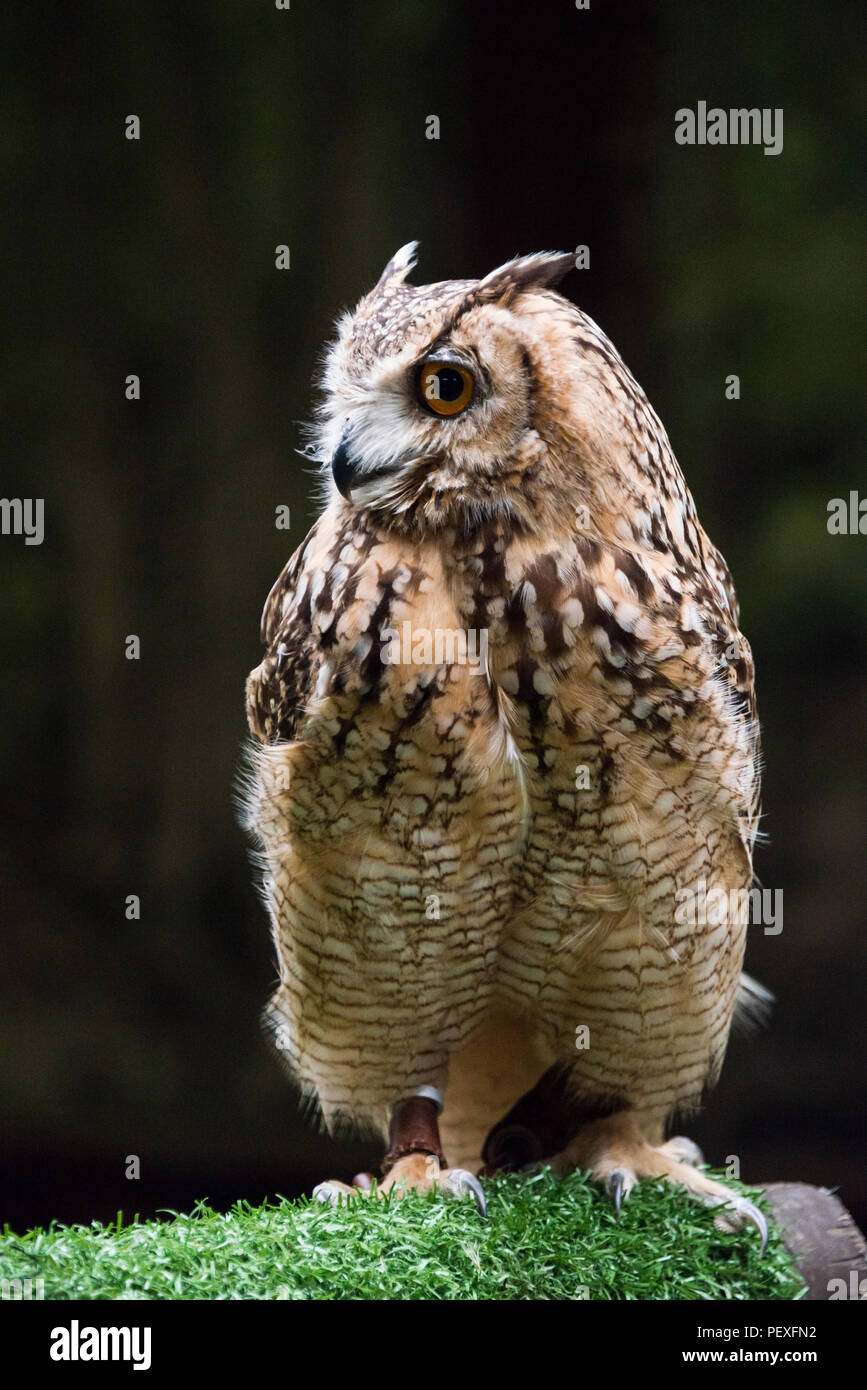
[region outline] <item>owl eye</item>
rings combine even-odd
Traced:
[[[420,398],[425,406],[439,416],[454,416],[465,410],[472,400],[475,384],[473,375],[467,368],[455,362],[431,360],[423,364],[419,373],[418,386]]]

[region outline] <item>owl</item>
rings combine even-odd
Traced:
[[[245,818],[258,843],[280,977],[266,1014],[277,1050],[331,1132],[354,1125],[381,1137],[382,1174],[319,1184],[321,1201],[437,1187],[485,1206],[483,1175],[537,1163],[589,1173],[619,1206],[641,1178],[664,1179],[718,1210],[718,1224],[766,1228],[759,1209],[704,1173],[696,1145],[667,1131],[675,1115],[692,1112],[718,1076],[735,1010],[756,1014],[764,994],[741,970],[747,928],[743,912],[701,912],[703,902],[742,900],[750,886],[760,793],[753,666],[727,565],[705,533],[661,422],[604,332],[554,288],[573,264],[570,255],[543,253],[515,258],[480,279],[409,285],[416,243],[396,253],[376,285],[340,323],[321,378],[322,397],[308,452],[321,465],[322,513],[267,597],[260,633],[267,652],[246,683],[252,745]]]

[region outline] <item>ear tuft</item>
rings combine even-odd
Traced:
[[[415,265],[417,260],[416,253],[419,243],[415,241],[410,241],[400,248],[387,264],[375,288],[378,290],[391,283],[402,284]]]
[[[479,284],[473,292],[475,302],[486,302],[499,301],[507,303],[518,293],[528,289],[549,287],[557,284],[574,265],[574,255],[570,253],[542,252],[516,258],[491,271]]]

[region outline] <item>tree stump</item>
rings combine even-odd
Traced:
[[[828,1189],[801,1183],[771,1183],[765,1189],[767,1200],[784,1240],[809,1288],[808,1300],[853,1299],[867,1300],[867,1241],[850,1214],[835,1194]]]

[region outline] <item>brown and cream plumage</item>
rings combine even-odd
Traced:
[[[248,679],[248,719],[256,739],[247,821],[260,840],[281,980],[268,1010],[277,1046],[331,1127],[346,1122],[392,1131],[386,1183],[448,1184],[430,1089],[445,1094],[442,1141],[463,1166],[485,1157],[489,1168],[530,1156],[591,1170],[618,1198],[640,1176],[667,1175],[710,1203],[733,1197],[701,1172],[687,1140],[662,1141],[670,1116],[693,1107],[718,1074],[741,984],[745,923],[679,923],[676,894],[703,881],[709,890],[749,888],[759,789],[753,669],[726,563],[704,533],[662,424],[604,332],[552,287],[571,266],[570,257],[546,253],[514,260],[480,280],[408,286],[412,244],[392,259],[375,289],[342,322],[327,361],[315,444],[327,490],[323,513],[274,586],[263,613],[264,660]],[[463,661],[454,634],[473,634],[487,650],[485,663]],[[734,1198],[728,1221],[760,1220],[749,1204]],[[449,660],[422,638],[450,633]]]

